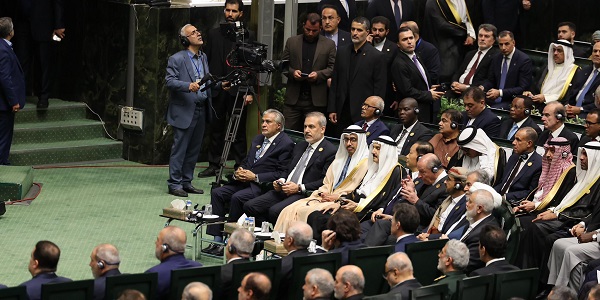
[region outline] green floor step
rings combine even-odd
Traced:
[[[19,123],[15,124],[15,128],[13,140],[13,145],[28,143],[44,143],[64,141],[89,139],[101,137],[105,134],[101,123],[95,120],[79,119],[74,120],[27,123]]]
[[[37,110],[35,101],[31,102],[31,98],[28,98],[25,107],[16,114],[15,124],[30,122],[37,122],[54,121],[78,119],[85,119],[86,115],[86,107],[84,103],[63,101],[58,99],[49,99],[49,106],[47,110],[39,111]]]
[[[88,161],[95,161],[119,158],[122,156],[122,142],[103,138],[95,138],[93,139],[68,141],[49,143],[31,143],[13,145],[11,149],[10,160],[12,165],[21,165],[19,166],[32,165],[51,164],[75,162]]]
[[[34,171],[32,167],[24,166],[0,166],[0,201],[15,200],[23,199],[31,187],[33,182],[33,177]]]

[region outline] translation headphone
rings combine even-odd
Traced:
[[[376,116],[380,116],[382,112],[381,111],[380,109],[376,108],[374,112],[375,117]]]
[[[561,114],[560,112],[555,115],[555,116],[557,120],[563,120],[564,117],[562,113]]]
[[[423,155],[419,155],[417,158],[417,162],[421,159]]]
[[[431,170],[432,173],[436,173],[444,166],[440,165],[436,165],[432,167]]]
[[[529,108],[525,108],[524,110],[524,114],[527,116],[529,116],[531,114],[531,110]]]
[[[102,260],[101,260],[97,262],[97,265],[99,269],[103,269],[108,265],[119,265],[120,263],[120,261],[119,261],[115,263],[109,263]]]
[[[420,113],[420,111],[418,107],[415,107],[414,110],[415,113],[418,114]]]
[[[188,37],[181,35],[179,35],[180,43],[186,48],[190,45],[190,41],[189,41]]]
[[[568,157],[569,153],[568,151],[563,151],[561,155],[563,159]]]
[[[228,247],[228,251],[231,253],[236,253],[237,255],[237,248],[232,244],[231,243]]]
[[[169,251],[169,250],[176,253],[181,254],[183,254],[183,252],[179,251],[177,251],[173,249],[168,245],[170,244],[165,243],[163,244],[162,244],[161,248],[163,253],[165,253]]]
[[[464,187],[463,182],[458,182],[454,185],[454,189],[459,191],[464,190]]]
[[[451,129],[453,129],[453,130],[458,128],[458,124],[456,122],[452,121],[450,125]]]

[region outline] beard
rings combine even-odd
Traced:
[[[467,210],[466,212],[466,216],[467,222],[468,220],[471,225],[474,221],[474,219],[477,213],[474,209],[472,210]]]

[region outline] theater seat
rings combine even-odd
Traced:
[[[389,286],[386,280],[381,275],[385,270],[385,265],[388,256],[394,252],[394,246],[382,246],[378,247],[373,247],[351,250],[349,252],[349,264],[358,266],[363,272],[365,279],[365,287],[362,294],[369,296],[385,293],[389,290]]]
[[[41,291],[41,300],[60,300],[69,299],[92,300],[94,295],[94,279],[86,280],[68,282],[51,284],[43,284]]]

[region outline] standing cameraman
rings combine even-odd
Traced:
[[[207,177],[216,175],[224,147],[224,143],[226,131],[237,93],[237,88],[230,88],[229,83],[225,81],[212,89],[212,94],[215,100],[213,101],[216,117],[210,126],[209,134],[208,157],[209,167],[197,175],[200,177]],[[209,60],[209,64],[212,75],[219,77],[229,74],[233,69],[228,66],[226,60],[227,56],[235,46],[235,43],[221,33],[220,28],[212,28],[208,33],[205,50]],[[245,109],[240,117],[240,126],[238,131],[230,148],[235,162],[235,168],[237,168],[246,155],[246,140],[245,133],[246,113]],[[226,22],[232,23],[242,19],[244,11],[244,5],[242,0],[225,0],[224,15]],[[253,95],[247,95],[244,101],[239,101],[238,106],[252,103],[253,99]],[[245,39],[249,36],[248,31],[245,30]],[[248,40],[254,40],[251,35]]]

